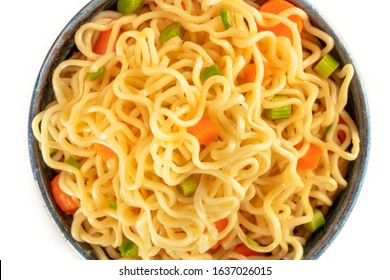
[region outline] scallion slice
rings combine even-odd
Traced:
[[[285,105],[287,106],[277,107],[279,108],[266,109],[264,110],[264,114],[268,119],[272,120],[283,119],[287,119],[291,117],[292,113],[292,106],[290,105]],[[288,99],[288,97],[284,95],[277,95],[272,98],[271,101],[278,101]]]
[[[70,156],[65,162],[65,163],[70,165],[78,169],[80,169],[81,165],[80,164],[74,157]]]
[[[326,139],[327,135],[332,127],[333,123],[329,124],[326,128],[322,138],[322,142],[323,141]]]
[[[119,247],[119,250],[122,256],[124,257],[128,257],[130,258],[136,256],[138,252],[138,248],[136,244],[132,241],[126,238],[125,238],[122,243]]]
[[[116,200],[109,200],[108,203],[108,205],[110,209],[115,209],[113,210],[117,209],[117,204]]]
[[[182,195],[187,196],[191,195],[191,194],[195,193],[196,190],[198,185],[194,177],[194,176],[191,175],[184,180],[177,186],[178,190]]]
[[[325,219],[322,213],[319,209],[314,209],[313,212],[313,219],[309,222],[305,224],[304,225],[304,226],[307,230],[311,232],[315,232],[318,229],[325,224]]]
[[[220,14],[222,22],[224,26],[225,30],[227,30],[232,26],[232,22],[230,16],[230,15],[227,9],[222,9],[221,11],[220,9]]]
[[[246,236],[246,240],[247,240],[249,244],[253,245],[255,247],[259,247],[260,245],[259,243],[248,236]]]
[[[209,78],[216,75],[221,75],[221,72],[217,64],[214,64],[202,71],[200,75],[202,80],[205,81]]]
[[[102,77],[105,73],[105,67],[104,66],[100,67],[96,72],[88,72],[88,74],[87,75],[89,80],[93,81]]]
[[[326,54],[314,68],[315,71],[324,78],[328,78],[338,67],[340,64],[340,62],[336,60],[333,56],[328,53],[329,54]]]
[[[159,37],[160,42],[163,43],[167,42],[170,39],[174,37],[178,36],[181,38],[183,38],[184,34],[184,30],[182,26],[178,22],[174,22],[166,27],[162,32]]]
[[[128,15],[134,13],[139,10],[142,5],[142,0],[119,0],[117,3],[117,9],[120,13],[124,15]]]

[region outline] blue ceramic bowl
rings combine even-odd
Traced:
[[[115,8],[117,0],[96,0],[90,2],[71,19],[57,38],[48,53],[43,63],[35,84],[31,101],[28,124],[28,136],[30,160],[35,181],[43,201],[59,231],[77,252],[85,259],[98,259],[88,244],[78,242],[74,240],[70,233],[71,221],[69,217],[63,214],[56,205],[50,191],[50,180],[53,176],[53,171],[44,163],[39,150],[38,144],[33,135],[31,127],[31,123],[35,115],[44,109],[49,102],[53,100],[53,90],[51,84],[51,77],[54,70],[61,61],[65,59],[75,50],[74,37],[76,30],[84,23],[90,21],[93,16],[100,11]],[[351,163],[347,174],[348,186],[339,196],[327,216],[327,222],[325,226],[314,233],[305,246],[304,259],[318,259],[330,245],[341,230],[353,209],[362,187],[368,163],[370,144],[370,125],[369,110],[365,91],[359,71],[356,72],[349,89],[349,98],[347,109],[358,126],[360,138],[360,153],[357,159]],[[332,54],[343,64],[351,63],[356,66],[350,52],[335,29],[327,23],[319,11],[307,0],[290,0],[297,6],[303,9],[309,14],[312,24],[330,34],[335,40],[335,47]]]

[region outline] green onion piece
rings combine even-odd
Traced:
[[[102,77],[105,73],[105,67],[103,66],[99,68],[98,71],[94,72],[89,72],[87,75],[89,80],[93,81],[97,79]]]
[[[264,112],[265,116],[269,119],[272,120],[283,119],[287,119],[291,117],[292,113],[292,106],[290,105],[286,105],[288,106],[278,107],[280,108],[265,109]],[[288,99],[288,97],[283,95],[277,95],[279,96],[275,96],[270,100],[272,101],[276,101]]]
[[[220,14],[225,30],[227,30],[232,26],[232,22],[230,16],[230,15],[227,9],[222,9],[221,11],[220,9]]]
[[[253,245],[255,247],[259,247],[260,245],[259,243],[248,236],[246,236],[246,240],[247,240],[249,244]]]
[[[315,232],[316,230],[325,224],[325,219],[322,213],[319,209],[314,209],[313,212],[313,219],[309,222],[305,224],[304,225],[304,226],[307,230],[311,232]]]
[[[117,209],[117,204],[116,200],[109,200],[108,203],[108,205],[110,209],[115,209],[113,210]]]
[[[322,140],[323,141],[326,139],[327,135],[329,132],[333,124],[332,122],[331,124],[330,124],[327,126],[323,135]]]
[[[177,186],[177,187],[179,191],[182,195],[187,196],[192,194],[195,193],[195,192],[197,188],[197,183],[194,177],[192,175],[188,177]]]
[[[184,30],[182,26],[178,22],[174,22],[166,27],[162,32],[159,37],[160,42],[163,43],[167,42],[170,39],[174,37],[178,36],[181,38],[183,38],[184,34]]]
[[[117,9],[120,13],[124,15],[128,15],[134,13],[138,11],[142,5],[142,0],[119,0],[117,3]]]
[[[81,165],[80,164],[76,159],[71,156],[65,161],[65,163],[70,165],[78,169],[80,169]]]
[[[138,248],[136,244],[130,240],[126,238],[125,238],[122,243],[119,247],[119,250],[123,258],[124,257],[128,257],[130,258],[136,256],[138,252]]]
[[[338,67],[340,64],[340,62],[335,59],[332,55],[328,54],[326,54],[314,68],[315,71],[324,78],[328,78]]]
[[[217,64],[214,64],[202,71],[200,75],[202,80],[205,81],[209,78],[215,75],[221,75],[221,72]]]

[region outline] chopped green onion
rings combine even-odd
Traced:
[[[225,30],[227,30],[232,26],[232,22],[230,16],[230,15],[227,9],[222,9],[221,11],[220,9],[220,14]]]
[[[315,232],[316,230],[325,224],[325,219],[322,213],[319,209],[314,209],[313,212],[313,219],[309,222],[305,224],[304,225],[304,226],[307,230],[311,232]]]
[[[128,15],[134,13],[139,10],[142,5],[142,0],[119,0],[117,3],[117,9],[120,13],[124,15]]]
[[[81,165],[80,164],[76,159],[71,156],[65,161],[65,163],[70,165],[78,169],[80,169]]]
[[[280,107],[278,108],[266,109],[265,108],[264,113],[267,118],[271,120],[283,119],[287,119],[291,117],[292,113],[292,107],[291,105],[287,105],[287,106]],[[288,99],[288,97],[283,95],[277,95],[279,96],[275,96],[270,100],[273,101],[278,101]]]
[[[114,210],[117,209],[117,204],[116,200],[109,200],[108,203],[109,208],[114,209]]]
[[[97,79],[102,77],[105,73],[105,67],[103,66],[101,67],[95,72],[88,72],[88,74],[87,75],[89,80],[93,81]]]
[[[259,243],[248,236],[246,236],[246,238],[247,242],[255,247],[259,247],[260,245]]]
[[[214,64],[202,71],[200,75],[202,80],[205,81],[209,78],[215,75],[221,75],[221,72],[217,64]]]
[[[323,141],[326,139],[327,135],[332,127],[333,123],[329,124],[326,128],[322,138],[322,142]]]
[[[177,186],[177,187],[179,191],[182,195],[187,196],[192,194],[195,193],[195,192],[197,188],[197,183],[194,177],[192,175],[188,177]]]
[[[340,64],[340,62],[335,59],[332,55],[328,54],[326,54],[314,68],[315,71],[324,78],[328,78],[338,67]]]
[[[181,38],[183,38],[184,34],[184,30],[182,26],[178,22],[174,22],[166,27],[162,32],[159,37],[160,42],[163,43],[167,42],[170,39],[174,37],[178,36]]]
[[[119,250],[123,258],[124,257],[128,257],[130,258],[136,256],[138,252],[138,248],[136,244],[130,240],[126,238],[125,238],[122,243],[119,247]]]

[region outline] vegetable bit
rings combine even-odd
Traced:
[[[279,14],[285,10],[296,7],[293,4],[287,1],[281,0],[270,0],[259,7],[260,12],[272,13],[273,14]],[[283,36],[288,38],[293,43],[293,36],[291,30],[284,24],[281,23],[271,27],[258,26],[258,31],[269,31],[273,32],[277,36]],[[292,15],[287,18],[295,23],[297,27],[299,33],[301,33],[303,26],[303,22],[302,18],[297,15]]]
[[[59,184],[60,174],[57,174],[52,180],[50,183],[53,197],[58,206],[59,206],[61,210],[67,214],[72,214],[79,208],[79,204],[72,197],[67,194],[61,189]]]
[[[74,167],[78,169],[80,169],[81,165],[80,164],[74,157],[70,156],[65,162],[65,163]]]
[[[246,239],[248,243],[255,247],[259,247],[260,245],[259,243],[248,236],[246,236]]]
[[[326,79],[327,78],[339,67],[340,63],[340,62],[336,60],[333,56],[328,53],[324,56],[314,68],[315,73],[316,72],[324,78]]]
[[[319,209],[314,209],[313,212],[313,219],[309,222],[305,224],[304,225],[304,226],[308,231],[313,232],[314,232],[325,224],[325,219],[322,213]]]
[[[245,78],[247,83],[254,82],[256,77],[257,71],[257,67],[255,63],[250,63],[245,67],[244,72]],[[263,63],[264,67],[264,72],[263,81],[268,78],[272,76],[272,71],[268,63],[266,62]]]
[[[200,145],[205,145],[209,144],[218,140],[219,130],[220,132],[220,126],[216,123],[211,120],[207,117],[202,117],[198,123],[193,126],[188,128],[187,131],[198,139]]]
[[[184,34],[184,30],[182,26],[178,22],[174,22],[166,27],[162,32],[159,37],[160,42],[163,43],[167,42],[170,39],[177,36],[181,38],[183,38]]]
[[[343,143],[345,141],[346,137],[346,132],[343,130],[339,130],[338,133],[338,137],[341,143]],[[337,123],[342,124],[346,124],[345,120],[340,117],[339,118],[339,122]]]
[[[105,67],[104,66],[100,67],[96,72],[88,72],[87,76],[89,80],[93,81],[98,79],[102,77],[105,73]]]
[[[94,143],[94,149],[97,154],[103,158],[101,159],[108,160],[112,158],[116,157],[116,153],[111,149],[109,147],[99,143]]]
[[[187,196],[194,194],[196,190],[198,185],[193,175],[191,175],[184,180],[177,186],[178,190],[182,195]]]
[[[214,223],[218,231],[218,232],[222,232],[227,226],[229,221],[228,220],[227,218],[222,218],[224,219],[221,219],[217,221]]]
[[[311,143],[308,145],[310,145],[307,151],[302,157],[298,159],[297,167],[303,170],[313,170],[317,168],[318,167],[321,160],[322,154],[322,149]],[[302,142],[295,146],[295,147],[298,151],[302,148],[303,144],[303,142]]]
[[[113,210],[117,209],[117,201],[115,200],[109,200],[108,203],[108,205],[110,209],[115,209]]]
[[[143,3],[142,4],[142,0],[119,0],[117,3],[117,9],[120,13],[124,15],[128,15],[136,12],[140,9]]]
[[[321,139],[323,141],[325,140],[329,132],[333,125],[333,123],[330,123],[326,128],[324,133]]]
[[[229,12],[227,9],[222,9],[221,11],[220,9],[220,14],[223,25],[226,31],[227,30],[232,26],[232,23]]]
[[[93,47],[93,51],[94,53],[102,55],[106,54],[107,51],[114,51],[112,50],[107,50],[108,44],[111,34],[112,30],[110,29],[103,31],[100,32],[97,40]],[[122,33],[122,31],[119,31],[115,42],[117,41],[119,37]]]
[[[119,247],[119,250],[123,258],[124,257],[128,257],[130,258],[136,256],[138,253],[138,248],[136,244],[132,241],[126,238],[125,238],[122,243]]]
[[[217,64],[214,64],[212,65],[201,72],[200,76],[203,81],[205,81],[209,78],[216,75],[222,75],[220,70]]]
[[[237,247],[235,247],[234,252],[238,253],[244,256],[256,256],[254,255],[261,256],[265,256],[266,254],[264,253],[255,251],[246,246],[244,243],[240,243],[242,244],[237,245]],[[255,241],[254,241],[254,242],[258,243]]]
[[[287,106],[277,107],[279,108],[266,109],[264,110],[264,114],[268,119],[272,120],[283,119],[287,119],[291,117],[292,113],[292,106],[290,105],[285,105]],[[288,99],[288,97],[283,95],[277,95],[272,98],[271,101],[277,101],[284,100]]]

